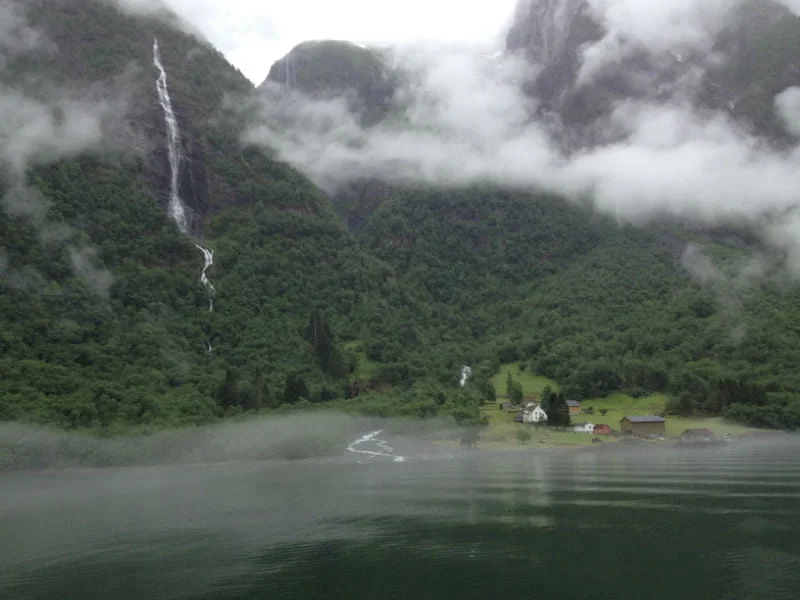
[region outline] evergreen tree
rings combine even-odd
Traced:
[[[266,385],[264,376],[260,368],[257,368],[253,384],[254,390],[254,396],[253,400],[255,409],[259,410],[266,405],[265,398]]]
[[[286,378],[284,392],[284,402],[292,404],[301,399],[309,400],[310,394],[306,384],[302,377],[297,373],[290,373]]]
[[[306,337],[310,341],[314,353],[318,359],[321,370],[336,379],[344,378],[347,373],[347,366],[341,354],[334,343],[333,335],[329,326],[325,320],[322,312],[318,309],[312,313],[306,332]]]
[[[520,382],[516,381],[512,385],[510,397],[511,397],[511,402],[516,405],[522,404],[524,396],[524,392],[522,386]]]
[[[553,426],[566,427],[571,424],[571,419],[567,402],[563,392],[559,392],[550,394],[546,411],[548,418],[548,424]]]
[[[218,390],[217,399],[219,405],[225,408],[238,405],[239,400],[238,385],[238,380],[237,375],[234,369],[229,367],[226,372],[224,381]]]
[[[541,407],[545,412],[548,416],[548,422],[550,417],[550,406],[552,399],[553,394],[551,388],[548,384],[542,391],[541,400]]]

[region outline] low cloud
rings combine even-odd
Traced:
[[[51,45],[42,33],[29,26],[25,15],[21,11],[21,5],[18,1],[8,0],[0,0],[0,53],[8,53],[13,54],[29,51]]]
[[[774,148],[721,110],[699,109],[679,95],[667,102],[621,99],[601,125],[601,139],[615,140],[595,147],[565,151],[565,132],[540,118],[532,118],[536,105],[520,88],[531,72],[513,56],[493,57],[491,52],[454,48],[395,48],[396,65],[414,77],[398,92],[391,116],[373,128],[362,127],[343,99],[324,101],[304,97],[295,90],[264,95],[255,106],[249,105],[250,123],[243,140],[267,147],[307,174],[322,187],[332,192],[348,181],[364,177],[447,186],[485,182],[559,194],[576,202],[587,202],[622,221],[641,224],[668,217],[702,225],[753,224],[788,254],[793,269],[800,275],[800,228],[785,219],[800,202],[796,172],[800,159],[800,147]],[[594,8],[605,6],[607,21],[615,31],[631,33],[634,24],[644,24],[637,41],[665,52],[676,39],[699,50],[717,33],[731,3],[714,0],[701,6],[690,0],[674,0],[654,9],[651,2],[622,0],[616,3],[595,1]],[[796,123],[800,112],[800,93],[791,88],[776,97],[776,109],[788,123]],[[659,39],[647,40],[643,32],[656,33],[662,27]]]
[[[114,280],[112,273],[101,266],[96,251],[92,248],[78,248],[70,247],[68,251],[73,269],[77,276],[84,282],[91,292],[101,297],[105,298],[109,298],[109,291]]]
[[[74,155],[98,145],[103,141],[103,124],[117,114],[117,109],[107,102],[101,101],[92,102],[76,94],[72,97],[54,92],[48,102],[3,85],[0,89],[0,114],[4,115],[0,123],[0,159],[15,172],[20,173],[32,162],[41,161],[48,162],[65,156]]]
[[[709,223],[724,219],[751,220],[795,205],[799,199],[795,174],[800,154],[798,148],[776,151],[740,127],[724,112],[702,111],[681,103],[662,105],[632,101],[619,102],[607,125],[621,141],[569,154],[561,151],[557,133],[544,123],[530,120],[531,105],[518,86],[522,67],[512,58],[491,61],[486,55],[428,55],[425,69],[413,87],[403,90],[404,114],[370,129],[361,127],[344,100],[322,101],[308,99],[297,93],[260,100],[244,140],[277,150],[280,156],[310,175],[318,183],[331,191],[346,180],[375,175],[394,181],[419,181],[436,185],[463,185],[484,181],[555,192],[576,200],[591,199],[599,209],[628,221],[641,222],[664,216],[678,216]]]
[[[776,110],[789,132],[800,138],[800,87],[791,87],[776,96],[775,100]]]
[[[118,121],[124,110],[119,101],[103,99],[92,90],[64,90],[37,84],[35,94],[27,91],[23,81],[13,87],[0,83],[0,172],[4,177],[4,192],[0,204],[5,213],[12,218],[23,219],[32,224],[43,244],[71,244],[64,247],[69,256],[75,275],[81,279],[93,293],[107,298],[113,276],[100,265],[95,250],[77,241],[81,236],[69,224],[48,220],[48,212],[53,204],[40,191],[26,183],[26,173],[31,166],[43,164],[98,148],[105,143],[107,126]],[[34,52],[51,51],[55,48],[42,34],[30,27],[19,3],[0,0],[0,58]],[[6,257],[3,264],[3,277],[13,285],[36,291],[43,279],[30,266],[9,265]],[[5,69],[5,61],[1,60],[0,70]]]
[[[717,303],[721,308],[725,317],[730,321],[735,322],[730,331],[732,341],[737,345],[743,342],[747,333],[747,324],[743,319],[743,310],[751,289],[765,276],[770,266],[768,259],[764,256],[758,255],[743,257],[736,261],[728,261],[726,265],[716,266],[711,257],[704,253],[702,248],[695,244],[688,244],[681,258],[681,263],[690,275],[714,294]]]

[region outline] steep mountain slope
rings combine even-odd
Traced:
[[[302,174],[255,149],[240,146],[238,115],[223,98],[253,93],[252,86],[206,42],[172,27],[173,20],[127,15],[104,1],[15,3],[16,11],[43,43],[23,50],[3,47],[2,93],[38,107],[32,116],[19,109],[20,128],[3,131],[4,167],[0,221],[0,373],[0,418],[31,419],[75,427],[173,424],[204,421],[226,412],[305,399],[320,400],[344,395],[353,361],[340,343],[357,337],[365,319],[373,319],[376,333],[402,326],[419,311],[414,299],[392,285],[392,269],[362,252],[336,220],[328,200]],[[170,171],[164,115],[156,91],[157,70],[153,66],[153,38],[157,37],[180,133],[182,155],[179,188],[192,222],[187,236],[167,216]],[[56,155],[32,150],[23,177],[12,153],[22,134],[52,124],[61,144]],[[313,311],[321,310],[337,345],[338,368],[312,345],[306,329]],[[203,257],[195,243],[199,240],[216,254],[208,274],[217,290],[212,313],[200,279]],[[65,143],[78,126],[100,127],[98,139],[82,145]],[[96,124],[91,116],[97,107],[107,107],[108,118]],[[58,102],[66,89],[73,99],[66,108]]]

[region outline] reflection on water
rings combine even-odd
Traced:
[[[3,475],[0,485],[0,599],[223,598],[503,598],[797,599],[800,582],[800,443],[751,443],[692,452],[663,449],[643,451],[468,453],[445,459],[408,462],[333,460],[68,471]]]

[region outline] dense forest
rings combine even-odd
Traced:
[[[20,177],[6,156],[0,183],[4,211],[0,212],[0,419],[115,431],[206,423],[227,415],[325,403],[374,415],[450,416],[460,423],[477,423],[480,403],[495,398],[489,380],[501,364],[520,361],[525,369],[557,380],[566,398],[583,399],[621,391],[634,395],[665,391],[670,397],[669,411],[725,414],[748,423],[774,427],[800,427],[799,378],[793,367],[800,358],[798,290],[781,271],[780,259],[747,244],[730,245],[722,237],[670,227],[628,228],[555,197],[483,186],[443,190],[400,185],[383,191],[379,201],[361,207],[358,232],[349,231],[333,203],[297,170],[240,141],[240,116],[229,98],[256,93],[252,85],[206,42],[154,17],[130,16],[99,0],[37,2],[48,10],[27,10],[28,20],[52,45],[23,52],[3,50],[2,84],[46,105],[54,89],[68,87],[125,100],[124,133],[111,144],[63,157],[33,160]],[[168,178],[163,114],[156,98],[152,38],[158,37],[186,153],[180,189],[193,218],[190,235],[181,234],[166,214]],[[210,276],[217,291],[212,312],[199,277],[203,262],[196,241],[216,252]],[[698,280],[687,267],[687,256],[702,257],[714,275]],[[471,365],[473,376],[459,387],[461,365]],[[742,275],[756,263],[761,275],[752,280]]]

